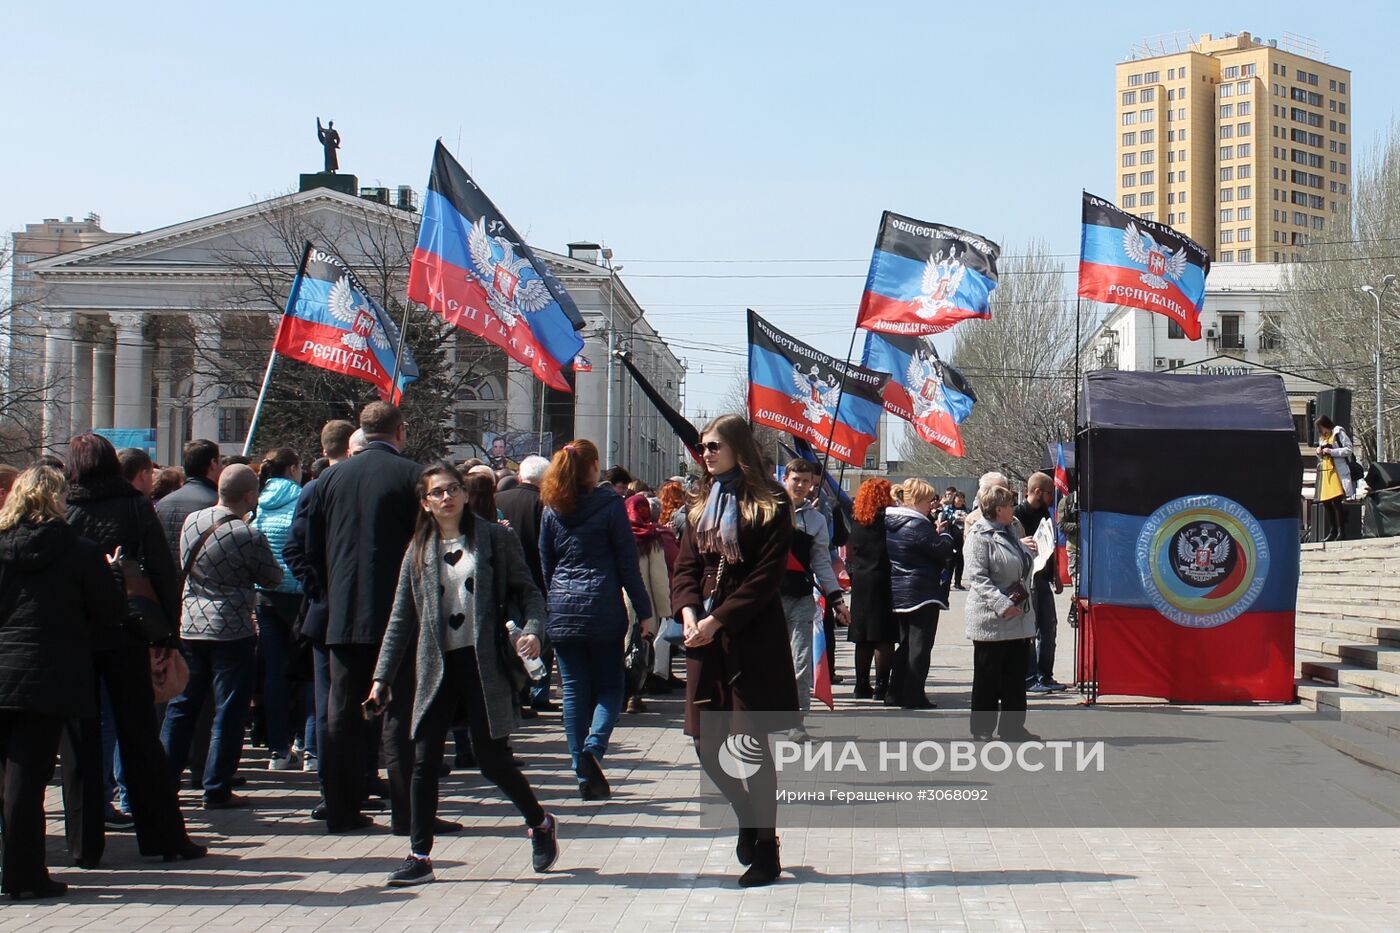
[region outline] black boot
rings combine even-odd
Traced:
[[[872,693],[872,698],[878,702],[884,702],[887,694],[888,684],[888,677],[877,676]]]
[[[755,848],[758,838],[757,829],[751,829],[740,828],[736,848],[736,857],[740,864],[746,867],[751,865],[754,859]]]
[[[778,880],[782,870],[779,858],[779,840],[775,837],[768,839],[757,839],[754,849],[753,862],[739,880],[738,885],[744,888],[769,885]]]
[[[869,673],[858,671],[856,675],[856,681],[853,693],[853,698],[862,699],[867,699],[872,698],[873,694]]]

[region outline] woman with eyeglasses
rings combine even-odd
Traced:
[[[641,574],[638,550],[623,501],[609,484],[599,487],[600,463],[597,447],[589,440],[575,439],[556,452],[540,492],[543,512],[540,536],[541,568],[548,585],[548,635],[560,664],[564,727],[582,800],[608,799],[612,791],[601,766],[624,699],[624,643],[631,621],[622,597],[624,589],[640,622],[643,638],[655,636],[652,605]]]
[[[728,414],[709,423],[701,434],[706,472],[691,501],[688,524],[673,574],[672,603],[683,621],[687,657],[685,733],[693,738],[702,767],[733,808],[740,827],[736,855],[747,869],[738,881],[741,887],[768,885],[781,875],[777,833],[776,770],[767,739],[768,732],[791,729],[800,723],[796,682],[780,586],[786,569],[793,533],[792,509],[786,494],[763,469],[762,455],[745,419]],[[745,781],[731,777],[721,765],[720,752],[731,734],[758,739],[751,751],[758,760],[758,770]]]
[[[546,872],[559,856],[555,820],[542,808],[507,746],[507,738],[519,725],[518,695],[527,678],[520,657],[537,657],[545,609],[518,540],[511,531],[474,515],[467,507],[463,475],[450,463],[440,462],[425,468],[418,483],[421,511],[401,567],[397,593],[365,707],[367,714],[381,713],[390,700],[390,687],[409,652],[414,652],[415,688],[411,729],[415,752],[410,795],[410,855],[389,878],[389,886],[411,886],[435,880],[431,860],[441,767],[447,733],[464,713],[480,773],[503,791],[525,819],[532,844],[534,871]],[[505,625],[510,617],[524,621],[524,633],[513,647]]]

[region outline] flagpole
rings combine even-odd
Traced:
[[[545,415],[545,403],[548,386],[542,382],[538,382],[540,394],[538,432],[537,446],[541,456],[545,456],[543,439]]]
[[[393,373],[390,385],[390,397],[395,400],[396,405],[402,403],[402,395],[398,386],[402,359],[405,350],[409,311],[413,302],[406,298],[404,311],[400,328],[398,344],[396,351]]]
[[[1077,297],[1075,315],[1074,377],[1073,391],[1074,419],[1071,435],[1072,440],[1077,441],[1079,421],[1079,396],[1081,356],[1081,315],[1082,297]]]
[[[834,435],[839,417],[840,408],[844,395],[850,361],[854,351],[854,345],[860,329],[858,323],[853,329],[845,361],[842,368],[836,404],[832,416],[832,422],[826,443],[822,464],[822,471],[826,472],[831,453],[831,446],[834,440]],[[845,462],[842,460],[841,477],[838,481],[838,486],[844,477]]]
[[[249,429],[241,452],[244,457],[250,456],[252,445],[277,358],[276,336],[274,342],[250,421]],[[285,318],[287,309],[294,307],[312,247],[311,241],[307,240],[304,245],[303,253],[296,276],[279,324],[279,331],[282,322]]]

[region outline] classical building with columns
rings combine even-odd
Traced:
[[[92,428],[144,433],[160,463],[179,463],[181,445],[193,438],[214,438],[228,453],[241,449],[254,399],[245,386],[261,374],[285,292],[276,295],[296,266],[294,239],[331,243],[357,272],[378,267],[402,296],[419,217],[412,211],[323,186],[62,253],[29,265],[42,332],[45,381],[52,386],[41,411],[45,448],[61,451],[69,435]],[[609,345],[630,350],[635,363],[678,409],[682,407],[684,367],[652,326],[620,277],[600,263],[595,250],[566,255],[536,249],[574,297],[586,322],[584,356],[592,365],[574,374],[574,394],[550,391],[498,352],[453,404],[454,454],[481,455],[488,436],[546,432],[557,446],[573,436],[614,440],[607,462],[624,464],[653,483],[684,468],[679,443],[621,366],[607,367]],[[218,359],[244,369],[238,390],[203,361]],[[480,338],[461,332],[456,358],[479,357]]]

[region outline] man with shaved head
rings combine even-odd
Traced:
[[[169,704],[161,735],[173,772],[170,779],[177,781],[186,764],[200,711],[213,692],[214,714],[210,745],[203,773],[204,808],[221,809],[242,806],[248,801],[232,793],[232,779],[242,752],[244,728],[255,676],[256,629],[253,618],[257,586],[272,588],[281,582],[283,573],[265,536],[247,521],[258,502],[258,475],[244,464],[225,466],[218,477],[216,505],[192,513],[185,519],[179,539],[179,552],[185,579],[181,602],[181,648],[191,673],[184,692]]]

